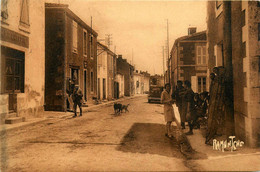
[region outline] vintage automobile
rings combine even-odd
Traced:
[[[163,87],[162,86],[152,85],[151,87],[150,85],[150,90],[148,96],[148,103],[155,102],[159,102],[160,104],[161,98],[161,94],[163,90]]]

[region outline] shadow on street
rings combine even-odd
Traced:
[[[168,138],[164,136],[165,132],[165,127],[163,124],[147,123],[135,123],[123,138],[121,141],[121,145],[117,147],[117,150],[125,152],[140,153],[144,153],[155,154],[169,157],[182,158],[183,158],[182,154],[181,154],[179,146],[176,139],[175,138],[171,139]]]

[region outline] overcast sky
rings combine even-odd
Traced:
[[[132,53],[133,55],[133,62],[137,70],[147,71],[152,74],[162,74],[163,69],[162,50],[162,46],[166,46],[167,34],[167,18],[169,22],[169,30],[170,50],[176,38],[187,35],[188,27],[193,26],[197,27],[197,31],[202,31],[206,29],[206,1],[99,1],[77,0],[57,0],[57,2],[69,4],[69,8],[90,26],[91,15],[93,19],[93,29],[99,33],[98,39],[104,39],[106,34],[112,34],[112,40],[113,44],[110,48],[113,52],[116,45],[116,54],[122,54],[127,61],[132,63]],[[106,43],[101,41],[104,45]]]

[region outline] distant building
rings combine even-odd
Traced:
[[[209,87],[207,73],[207,66],[206,45],[207,41],[206,36],[206,31],[198,32],[197,34],[195,27],[188,28],[188,35],[176,39],[170,53],[170,60],[169,62],[171,83],[175,87],[178,79],[182,81],[188,80],[191,82],[193,91],[199,93],[204,91],[208,91]]]
[[[134,80],[135,95],[136,94],[143,94],[148,92],[149,90],[150,75],[149,73],[136,70],[133,74]]]
[[[115,77],[116,70],[115,66],[116,66],[115,62],[116,55],[104,45],[98,42],[97,52],[98,62],[98,98],[102,100],[106,99],[110,100],[114,98],[114,83],[116,78]]]
[[[147,71],[145,72],[140,71],[140,72],[142,75],[141,81],[142,83],[142,87],[141,85],[142,89],[142,93],[148,93],[149,91],[150,79],[150,75]]]
[[[141,75],[137,69],[133,74],[134,82],[134,94],[143,94],[142,89],[142,73]]]
[[[122,55],[118,55],[116,67],[117,69],[117,75],[120,75],[116,78],[124,79],[123,86],[124,84],[124,89],[120,89],[123,90],[124,90],[124,96],[131,96],[133,93],[133,73],[134,69],[132,65],[131,65],[126,61],[127,60],[122,58]]]
[[[260,9],[260,4],[256,1],[208,1],[207,9],[208,8],[207,26],[208,48],[209,58],[208,62],[209,66],[209,71],[212,72],[214,66],[223,66],[226,72],[225,75],[226,82],[225,103],[226,107],[225,122],[226,135],[233,134],[237,137],[236,138],[244,141],[246,145],[253,147],[259,147],[260,145],[260,93],[260,39],[260,17],[259,13]]]
[[[36,116],[44,110],[44,80],[45,72],[44,74],[45,59],[44,44],[45,40],[44,9],[44,1],[31,1],[30,3],[26,0],[22,0],[18,1],[14,0],[1,0],[1,35],[0,39],[1,49],[0,59],[1,58],[0,100],[0,123],[5,122],[5,118],[8,118],[8,114],[13,113],[13,117],[23,117]]]
[[[92,98],[97,96],[97,38],[98,34],[89,26],[70,10],[67,5],[59,4],[51,4],[47,3],[45,6],[46,26],[46,39],[45,46],[46,56],[45,71],[46,75],[45,80],[45,110],[53,110],[66,111],[67,107],[66,98],[66,89],[68,86],[68,79],[73,80],[82,90],[84,95],[83,97],[86,102],[93,102]]]

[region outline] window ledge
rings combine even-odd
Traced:
[[[30,29],[28,25],[28,28],[26,25],[26,27],[20,23],[18,27],[19,29],[20,30],[24,32],[29,34],[30,33]]]

